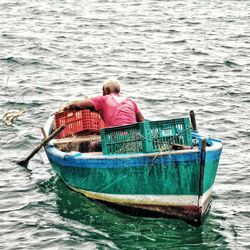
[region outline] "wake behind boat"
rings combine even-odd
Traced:
[[[204,217],[208,211],[211,203],[212,192],[223,144],[218,140],[202,136],[196,130],[194,116],[191,116],[192,126],[189,118],[182,118],[159,121],[147,121],[120,127],[104,128],[102,122],[92,112],[84,110],[85,115],[69,112],[49,117],[44,128],[45,134],[50,135],[59,125],[66,124],[66,129],[58,137],[45,146],[45,150],[52,167],[58,176],[60,176],[67,186],[91,199],[132,215],[141,216],[177,218],[197,226],[201,225]],[[92,141],[102,141],[102,152],[89,152],[89,147]],[[85,121],[93,117],[91,127],[82,126]]]

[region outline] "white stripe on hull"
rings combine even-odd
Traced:
[[[89,198],[108,202],[122,204],[140,204],[151,205],[174,206],[197,206],[202,207],[205,202],[211,197],[212,192],[212,188],[211,188],[205,193],[200,198],[198,203],[198,196],[196,195],[131,195],[111,194],[107,194],[88,191],[71,187],[74,190],[83,194]]]

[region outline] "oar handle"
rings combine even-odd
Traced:
[[[190,114],[190,117],[193,131],[196,132],[198,132],[196,123],[195,114],[193,110],[191,110],[189,114]]]
[[[45,145],[51,140],[57,136],[57,135],[61,133],[64,128],[66,127],[66,125],[62,125],[50,135],[42,140],[42,141],[30,154],[26,159],[19,162],[18,163],[19,165],[26,166],[31,158]]]
[[[62,132],[62,130],[67,126],[64,124],[62,125],[50,135],[44,139],[43,140],[41,144],[43,145],[41,146],[43,146],[48,143],[51,139],[55,138],[56,136]]]

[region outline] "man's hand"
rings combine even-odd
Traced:
[[[73,102],[64,106],[60,108],[60,111],[77,110],[88,109],[91,111],[95,111],[95,107],[94,106],[90,100],[91,99],[86,99],[82,101],[79,101]]]
[[[76,103],[71,103],[73,104],[70,104],[64,107],[63,110],[63,111],[72,110],[79,110],[80,109]]]

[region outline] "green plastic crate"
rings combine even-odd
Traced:
[[[154,121],[146,122],[142,124],[143,129],[144,141],[144,152],[157,152],[167,150],[169,149],[171,144],[176,143],[178,144],[191,146],[192,142],[191,127],[189,118],[179,118],[177,119],[166,120],[160,121]]]
[[[138,123],[134,124],[123,126],[109,128],[101,129],[101,133],[102,149],[103,154],[113,154],[126,153],[143,152],[143,147],[142,142],[141,131],[140,127],[141,123]]]
[[[179,118],[177,119],[166,120],[158,121],[147,121],[129,125],[109,128],[101,129],[101,134],[102,148],[103,154],[108,155],[106,154],[137,153],[144,152],[144,153],[164,151],[169,149],[172,143],[177,143],[183,145],[191,145],[192,143],[191,129],[190,122],[189,118]]]

